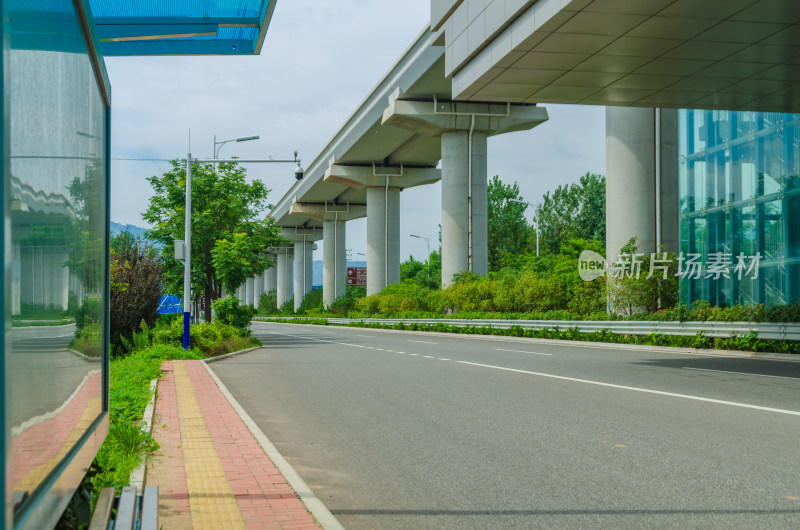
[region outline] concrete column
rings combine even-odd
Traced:
[[[254,278],[254,299],[253,304],[256,310],[259,308],[261,294],[264,292],[264,288],[263,275],[259,275]]]
[[[442,133],[442,280],[443,286],[449,285],[456,273],[468,270],[484,275],[488,272],[487,179],[487,133],[475,130],[472,135],[471,166],[471,179],[470,175],[469,131],[451,131]]]
[[[329,306],[338,298],[344,295],[346,282],[346,229],[345,221],[339,220],[324,220],[323,225],[323,298],[325,307]]]
[[[276,279],[277,279],[276,287],[277,293],[277,304],[278,308],[282,307],[287,301],[291,299],[293,287],[292,278],[292,258],[288,253],[284,252],[277,255]]]
[[[254,278],[248,278],[245,283],[245,305],[253,305],[254,301]]]
[[[606,149],[607,153],[606,184],[606,252],[609,263],[616,261],[621,248],[634,236],[638,237],[638,251],[647,254],[657,251],[659,242],[666,250],[675,252],[679,251],[677,117],[677,110],[616,107],[606,107]],[[658,179],[660,190],[655,184]]]
[[[312,289],[313,283],[313,241],[308,240],[306,241],[295,241],[294,246],[294,311],[298,310],[306,294]]]
[[[375,187],[367,187],[367,296],[375,294],[381,291],[386,285],[400,282],[400,228],[399,224],[400,212],[400,189],[396,187]]]
[[[263,275],[264,281],[264,292],[268,293],[272,291],[277,289],[277,256],[273,256],[274,265],[270,268],[265,271]]]
[[[469,270],[482,275],[488,273],[487,180],[487,136],[529,129],[548,120],[546,109],[532,105],[506,105],[500,104],[444,101],[432,102],[391,99],[383,115],[382,124],[410,129],[420,134],[431,136],[441,136],[442,146],[442,286],[447,287],[456,273]],[[468,141],[472,130],[472,142]]]

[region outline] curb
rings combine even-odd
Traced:
[[[152,432],[152,424],[158,379],[153,379],[150,383],[150,398],[144,412],[140,427],[142,427],[142,431],[150,435]],[[138,496],[144,493],[144,482],[146,470],[147,458],[145,458],[131,473],[129,481],[129,485],[136,488]]]
[[[335,517],[315,494],[311,489],[280,453],[229,391],[224,384],[211,369],[208,365],[209,360],[202,361],[204,366],[223,394],[267,455],[283,476],[294,491],[296,495],[320,525],[327,530],[343,530],[344,528]],[[259,348],[252,348],[212,359],[215,361]]]
[[[263,346],[254,347],[229,353],[224,355],[203,359],[203,363],[208,363],[215,362],[240,355],[246,353],[262,348]]]

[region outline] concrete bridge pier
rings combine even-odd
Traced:
[[[254,293],[254,278],[248,278],[245,282],[245,299],[244,303],[247,305],[253,305]]]
[[[345,294],[346,280],[346,221],[363,217],[368,213],[365,204],[337,203],[327,203],[294,203],[289,210],[293,214],[306,215],[315,219],[322,221],[323,259],[323,300],[326,308],[338,298]]]
[[[406,167],[402,165],[382,166],[374,164],[369,166],[331,164],[325,173],[323,180],[347,185],[359,189],[366,189],[367,202],[365,210],[355,210],[352,215],[362,217],[367,214],[367,295],[377,294],[387,285],[400,282],[400,192],[405,188],[433,183],[441,179],[441,172],[434,168]]]
[[[294,310],[297,311],[302,303],[306,294],[312,290],[313,284],[313,251],[315,247],[314,242],[322,238],[322,231],[316,228],[307,228],[298,227],[294,228],[283,228],[283,236],[294,242],[294,281],[293,285],[294,303]]]
[[[290,247],[278,249],[277,253],[276,274],[276,286],[277,304],[278,308],[282,307],[285,303],[291,299],[293,291],[293,272],[292,251]]]
[[[264,292],[267,293],[277,289],[277,255],[273,254],[269,257],[272,260],[273,264],[270,268],[265,270],[263,274]]]
[[[606,227],[607,231],[606,246],[607,259],[609,263],[615,262],[621,249],[631,237],[638,236],[639,246],[638,251],[649,255],[663,245],[667,251],[679,252],[678,133],[678,111],[673,109],[606,107]]]
[[[482,275],[488,274],[487,157],[487,133],[483,131],[473,131],[471,140],[469,131],[446,131],[441,134],[442,150],[442,239],[443,243],[442,272],[443,278],[451,279],[457,272],[469,270]]]
[[[367,187],[367,246],[366,250],[367,258],[367,296],[375,294],[391,283],[400,283],[400,187],[387,185],[383,187],[377,186]],[[391,177],[385,177],[387,184]]]
[[[255,309],[259,308],[261,294],[263,294],[264,290],[264,286],[263,275],[259,275],[254,277],[254,297],[253,304]]]
[[[487,185],[487,138],[493,135],[533,128],[548,119],[546,109],[535,105],[425,101],[410,101],[394,99],[383,113],[382,124],[405,128],[423,135],[441,137],[442,185],[442,287],[448,286],[457,272],[469,270],[479,274],[486,274],[488,270]]]
[[[325,307],[329,307],[335,300],[345,294],[346,278],[346,225],[344,220],[323,220],[323,299]]]

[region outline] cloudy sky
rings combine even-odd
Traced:
[[[212,157],[214,135],[219,140],[259,134],[259,141],[225,144],[219,156],[291,158],[296,149],[307,166],[429,21],[430,0],[280,0],[276,7],[261,55],[244,57],[122,57],[105,59],[112,87],[112,185],[111,220],[147,227],[140,214],[146,209],[151,192],[147,177],[167,170],[167,163],[117,160],[121,158],[173,158],[186,156],[191,130],[191,153],[197,157]],[[518,182],[525,200],[535,202],[560,184],[574,182],[585,172],[605,173],[604,111],[602,107],[546,105],[551,120],[532,130],[493,137],[489,141],[488,175],[499,175],[504,182]],[[401,255],[422,258],[426,254],[425,242],[407,236],[410,232],[431,237],[434,246],[441,217],[441,193],[439,184],[405,190],[401,195]],[[252,178],[261,178],[272,191],[269,202],[277,202],[293,183],[293,165],[263,164],[248,166]],[[347,224],[347,244],[357,260],[365,249],[366,220],[362,219]],[[321,260],[321,243],[314,257]]]

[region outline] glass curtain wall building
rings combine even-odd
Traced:
[[[4,377],[5,485],[6,511],[2,528],[51,528],[89,466],[108,429],[108,279],[109,84],[86,14],[87,5],[69,0],[54,0],[47,2],[4,1],[4,171],[3,210],[6,229],[2,241],[5,263],[4,291],[5,309]]]
[[[684,256],[698,255],[707,268],[710,261],[729,260],[728,274],[710,274],[706,267],[700,275],[688,275],[681,280],[681,302],[688,303],[698,300],[707,300],[713,305],[728,306],[734,304],[782,304],[800,301],[800,114],[745,112],[714,110],[681,110],[679,117],[679,135],[680,223],[681,251]],[[735,268],[741,257],[748,267],[758,261],[757,269],[748,274],[737,274]]]

